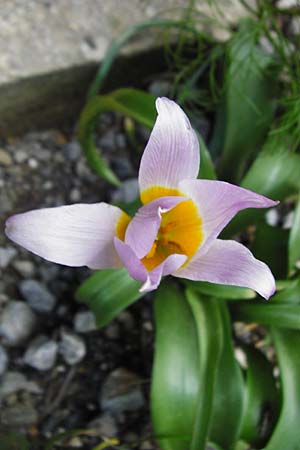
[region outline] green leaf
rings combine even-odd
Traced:
[[[0,436],[1,450],[30,450],[29,443],[25,436],[19,433],[8,432],[4,434],[0,433]]]
[[[239,365],[235,359],[234,350],[231,333],[231,322],[225,302],[219,301],[219,305],[221,312],[223,327],[223,348],[217,372],[213,405],[213,410],[210,427],[209,435],[212,440],[226,449],[233,448],[237,438],[241,424],[244,392],[244,382],[242,372]],[[208,297],[207,302],[211,301]]]
[[[300,345],[300,332],[276,328],[271,329],[280,370],[280,376],[282,385],[283,401],[283,405],[278,422],[272,435],[264,450],[300,450],[300,385],[299,381],[300,367],[300,355],[299,351]]]
[[[252,299],[256,297],[256,292],[250,289],[241,287],[225,285],[211,283],[202,281],[198,281],[182,280],[184,284],[191,287],[195,290],[203,294],[212,296],[216,298],[220,298],[228,300],[243,300],[243,299],[247,300]]]
[[[124,88],[115,91],[108,95],[103,95],[91,98],[86,105],[81,114],[79,124],[79,139],[89,164],[97,173],[107,181],[117,186],[121,183],[102,158],[95,145],[93,135],[94,130],[100,116],[103,112],[110,111],[120,113],[136,120],[145,126],[152,127],[156,116],[155,104],[154,103],[155,98],[150,94],[136,89]]]
[[[248,303],[238,304],[234,304],[232,309],[233,311],[235,320],[247,322],[252,322],[279,327],[279,328],[300,329],[300,305],[286,304],[279,304],[273,305],[271,300],[268,304],[252,304]]]
[[[240,29],[227,44],[227,63],[225,69],[225,82],[223,103],[217,116],[216,130],[218,137],[213,139],[214,147],[217,141],[221,148],[217,149],[217,153],[221,156],[220,178],[236,182],[240,180],[248,163],[260,150],[273,119],[274,109],[274,98],[278,83],[278,77],[271,68],[273,64],[272,57],[258,47],[255,32],[257,25],[254,21],[248,19],[242,22]]]
[[[198,178],[205,179],[211,179],[215,180],[217,177],[215,171],[215,170],[211,157],[210,153],[203,140],[201,136],[199,134],[198,137],[200,148],[200,156],[201,158],[199,175]]]
[[[276,278],[283,278],[287,276],[288,253],[288,240],[289,234],[288,230],[282,229],[283,228],[272,227],[266,224],[260,224],[256,231],[254,239],[250,247],[256,258],[265,262],[270,268]]]
[[[300,269],[300,194],[296,205],[294,221],[292,228],[290,232],[288,247],[289,263],[289,273],[293,273],[295,270],[295,268]]]
[[[300,155],[289,152],[289,142],[285,139],[280,140],[272,136],[267,141],[263,150],[250,168],[242,182],[241,186],[276,200],[284,200],[290,196],[298,194],[300,187]],[[239,232],[249,225],[262,221],[266,212],[265,210],[250,209],[241,212],[233,219],[222,234],[222,237],[226,238]]]
[[[159,443],[162,450],[179,450],[188,449],[190,444],[199,382],[199,369],[197,335],[194,319],[190,307],[182,293],[175,284],[164,282],[157,292],[154,305],[156,333],[155,338],[155,350],[152,379],[151,396],[151,414],[155,435],[160,437]]]
[[[247,346],[242,346],[247,356],[246,386],[243,413],[243,417],[240,437],[253,445],[260,447],[265,444],[270,435],[275,422],[278,418],[279,406],[279,393],[276,387],[275,380],[273,374],[273,368],[261,351],[257,350],[253,347]]]
[[[103,327],[116,317],[121,311],[146,294],[139,292],[141,283],[131,278],[126,269],[122,269],[112,269],[97,271],[86,280],[82,284],[76,292],[76,299],[83,302],[87,303],[95,315],[98,327]]]
[[[186,291],[187,300],[190,305],[196,325],[198,340],[199,368],[199,386],[197,398],[190,450],[204,450],[207,442],[209,429],[212,418],[214,393],[214,389],[220,357],[222,352],[223,338],[222,320],[218,300],[211,298],[203,297],[188,287]]]

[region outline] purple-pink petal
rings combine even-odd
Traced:
[[[6,222],[6,234],[11,240],[32,252],[50,261],[70,266],[87,266],[94,269],[121,267],[121,264],[113,244],[116,226],[122,212],[119,208],[103,203],[95,204],[80,204],[35,210],[12,216]]]
[[[148,273],[146,269],[131,247],[127,244],[116,237],[115,236],[114,241],[115,248],[122,262],[128,271],[131,277],[138,281],[146,282],[148,275]]]
[[[161,281],[162,276],[166,276],[174,273],[184,264],[187,259],[187,255],[177,254],[172,254],[167,257],[163,262],[149,273],[146,281],[143,285],[140,290],[142,292],[148,292],[157,289]]]
[[[226,182],[210,180],[183,180],[180,184],[180,189],[184,194],[195,202],[198,208],[199,214],[202,219],[202,227],[204,239],[197,255],[205,254],[209,246],[233,217],[240,211],[247,208],[267,208],[275,206],[279,203],[254,192]]]
[[[143,258],[150,250],[159,230],[161,222],[161,213],[168,211],[186,199],[187,198],[173,196],[175,197],[161,197],[140,208],[134,217],[130,222],[127,228],[125,236],[125,241],[133,250],[138,258]]]
[[[179,183],[183,179],[190,179],[196,178],[199,170],[200,159],[198,139],[187,117],[180,107],[174,102],[166,98],[158,98],[156,102],[156,107],[158,112],[158,116],[150,137],[149,141],[142,156],[139,173],[139,182],[141,192],[152,186],[162,186],[172,188],[177,188]]]
[[[194,259],[184,268],[177,271],[174,275],[178,277],[185,278],[197,281],[205,281],[222,284],[239,286],[251,288],[267,299],[275,293],[275,280],[270,270],[266,264],[256,259],[246,247],[235,241],[229,241],[216,239],[211,245],[208,250],[204,255]]]

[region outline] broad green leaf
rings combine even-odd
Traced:
[[[146,294],[139,292],[141,283],[134,280],[130,277],[126,269],[122,269],[112,269],[97,271],[86,280],[82,284],[76,292],[76,299],[88,304],[95,315],[98,327],[103,327],[116,317],[121,311]]]
[[[231,322],[225,302],[219,301],[219,305],[221,312],[223,328],[223,350],[221,355],[217,372],[213,405],[213,410],[210,427],[209,435],[212,440],[226,449],[233,447],[237,439],[241,423],[244,393],[244,382],[242,372],[234,356],[234,350],[231,333]],[[206,299],[209,303],[210,298]]]
[[[271,135],[266,143],[262,152],[260,153],[242,181],[241,186],[266,196],[272,199],[281,201],[291,196],[298,194],[300,187],[300,155],[289,151],[289,142],[285,139],[280,140]],[[264,217],[266,210],[251,209],[240,212],[226,228],[221,235],[226,238],[233,235],[242,230],[248,225],[260,222]]]
[[[283,228],[272,227],[266,224],[260,224],[256,231],[253,243],[251,244],[250,248],[253,252],[256,258],[265,262],[270,268],[276,279],[277,278],[283,278],[287,276],[288,254],[288,240],[289,234],[288,230],[282,229]]]
[[[191,439],[199,380],[199,367],[197,335],[196,328],[191,309],[186,299],[177,286],[166,281],[159,289],[156,295],[154,304],[156,333],[155,338],[155,351],[153,369],[151,393],[151,414],[155,435],[160,437],[159,443],[162,450],[178,450],[189,449]]]
[[[247,346],[243,346],[243,350],[245,351],[247,358],[246,385],[245,394],[242,425],[240,434],[240,438],[260,448],[266,441],[270,435],[275,422],[277,420],[279,407],[279,393],[276,387],[272,366],[263,354],[263,353],[253,347]]]
[[[272,304],[283,303],[283,304],[287,303],[291,304],[300,305],[300,279],[296,279],[294,280],[289,280],[288,285],[287,285],[273,296],[270,301]],[[276,285],[277,287],[277,282]]]
[[[200,292],[205,295],[209,295],[216,298],[220,298],[228,300],[243,300],[243,299],[247,300],[255,298],[257,294],[253,290],[246,288],[234,286],[216,284],[202,281],[197,281],[183,280],[186,285],[192,287],[196,291]]]
[[[209,429],[212,419],[215,382],[216,381],[220,358],[222,353],[223,335],[222,321],[219,303],[217,299],[205,297],[189,288],[186,291],[187,300],[191,308],[196,326],[198,341],[199,367],[199,385],[197,397],[190,450],[205,450],[206,445],[209,433]]]
[[[283,400],[283,405],[278,422],[272,435],[264,450],[300,450],[300,385],[299,381],[300,367],[300,332],[276,328],[271,329],[280,370],[280,376],[282,388]]]
[[[115,91],[108,95],[103,95],[91,98],[86,105],[81,114],[79,124],[79,139],[86,156],[88,162],[93,169],[102,177],[107,181],[115,185],[119,185],[120,181],[108,166],[101,156],[95,145],[93,134],[96,125],[99,118],[102,113],[108,111],[120,113],[136,120],[145,126],[152,127],[156,116],[155,104],[154,103],[155,98],[150,94],[139,90],[128,88],[123,88]]]
[[[235,320],[247,322],[253,322],[265,325],[275,326],[279,328],[287,328],[300,330],[300,305],[286,304],[273,304],[271,299],[270,302],[266,304],[251,304],[247,302],[236,304],[236,302],[232,308]]]
[[[219,137],[213,139],[214,147],[218,143],[221,147],[217,151],[221,159],[220,164],[221,178],[235,182],[240,180],[248,163],[260,150],[272,121],[274,112],[274,98],[278,83],[278,77],[271,68],[273,64],[272,57],[258,46],[255,31],[258,25],[253,21],[249,19],[242,22],[240,29],[227,44],[227,56],[225,70],[225,81],[223,102],[217,115],[217,122],[216,131]]]
[[[1,450],[30,450],[29,443],[25,436],[19,433],[9,432],[4,433],[0,433],[0,446]]]
[[[300,269],[300,194],[298,200],[296,207],[295,212],[294,222],[290,233],[288,246],[289,248],[289,272],[292,273],[296,268]]]
[[[200,148],[200,156],[201,158],[199,175],[198,178],[205,179],[211,179],[215,180],[217,177],[216,175],[214,166],[209,151],[204,142],[201,136],[198,135],[198,137]]]

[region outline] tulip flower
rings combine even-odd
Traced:
[[[117,207],[102,202],[94,204],[80,204],[35,210],[12,216],[6,221],[6,234],[13,241],[47,260],[69,266],[87,266],[92,269],[101,269],[125,267],[132,278],[141,282],[141,291],[151,291],[158,287],[163,276],[172,275],[176,277],[252,288],[265,298],[269,298],[275,291],[274,278],[268,266],[255,258],[245,246],[233,240],[219,240],[218,236],[227,223],[240,211],[246,208],[265,208],[275,206],[276,202],[256,193],[222,181],[204,180],[197,179],[200,161],[198,138],[185,114],[176,103],[166,98],[157,98],[156,105],[158,113],[157,119],[142,157],[139,172],[139,183],[142,206],[132,218]]]

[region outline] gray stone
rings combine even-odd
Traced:
[[[29,380],[21,373],[13,371],[10,371],[5,373],[1,381],[0,386],[0,400],[1,400],[13,393],[20,391],[24,391],[35,394],[39,394],[42,392],[40,387],[34,382]]]
[[[114,192],[112,196],[112,200],[115,202],[124,202],[129,203],[133,201],[138,198],[139,194],[139,188],[138,179],[136,178],[132,178],[123,182],[121,187],[119,188],[115,191]]]
[[[86,353],[86,348],[84,340],[79,336],[73,333],[66,330],[62,330],[61,335],[61,342],[59,346],[59,350],[62,356],[66,363],[70,365],[74,365],[78,363],[85,357]]]
[[[17,272],[24,278],[30,278],[34,276],[35,274],[35,267],[32,261],[26,260],[17,260],[13,262],[12,265]]]
[[[13,247],[11,246],[7,246],[5,247],[0,247],[0,268],[4,269],[4,268],[8,267],[8,266],[13,259],[16,255],[17,254],[17,250]]]
[[[49,339],[44,335],[40,335],[33,340],[26,351],[24,357],[24,362],[30,366],[36,369],[41,371],[45,371],[50,370],[54,366],[56,359],[58,347],[57,343],[53,340]]]
[[[81,311],[77,313],[76,314],[74,318],[74,330],[79,333],[87,333],[93,331],[97,329],[96,322],[94,314],[90,311]]]
[[[36,280],[32,279],[28,279],[21,282],[19,286],[20,291],[22,295],[27,302],[31,307],[33,309],[39,312],[51,312],[54,308],[56,304],[56,299],[52,293],[50,293],[46,286],[42,283]]]
[[[144,403],[144,399],[141,387],[141,379],[135,374],[124,368],[118,368],[109,374],[102,387],[100,399],[100,405],[103,411],[107,411],[114,415],[118,416],[127,411],[136,411],[143,407]]]
[[[0,377],[4,374],[7,368],[8,364],[8,355],[4,347],[0,345]]]
[[[15,161],[19,164],[21,164],[25,162],[28,158],[28,156],[27,152],[21,149],[20,149],[16,151],[15,150],[14,157]]]
[[[67,159],[72,162],[77,161],[82,153],[80,145],[78,141],[71,141],[65,145],[63,149],[63,153],[66,158]]]
[[[118,430],[115,418],[110,414],[108,413],[103,413],[103,414],[98,417],[97,417],[91,421],[88,425],[88,429],[93,431],[96,435],[100,437],[104,436],[110,438],[114,437],[118,434]]]
[[[34,406],[30,403],[22,404],[24,403],[18,403],[14,405],[6,405],[1,409],[0,416],[0,422],[4,425],[12,427],[29,426],[38,423],[38,414]]]
[[[21,301],[10,301],[4,309],[0,318],[0,334],[4,339],[6,344],[12,346],[16,346],[24,343],[30,336],[34,329],[36,322],[36,317],[27,304]]]
[[[6,167],[11,166],[13,161],[11,155],[9,153],[2,149],[0,149],[0,165],[4,166]]]

